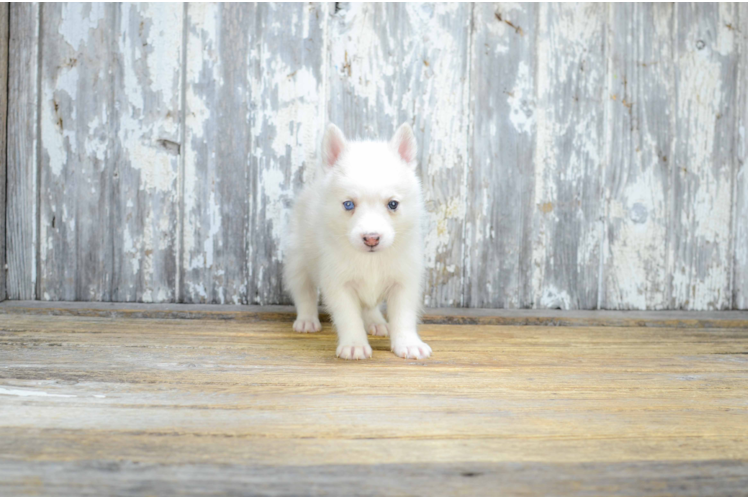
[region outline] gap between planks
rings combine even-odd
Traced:
[[[422,324],[500,325],[630,327],[701,328],[748,328],[748,311],[624,311],[588,310],[486,309],[433,308],[424,310]],[[273,321],[292,322],[295,317],[294,306],[250,306],[194,304],[113,303],[85,302],[6,301],[0,304],[0,314],[22,314],[124,318],[175,319],[212,319],[246,321]],[[321,313],[322,322],[329,322],[329,314]]]

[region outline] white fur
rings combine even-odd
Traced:
[[[373,355],[366,334],[390,336],[392,351],[400,357],[419,359],[429,357],[432,349],[419,338],[416,327],[419,313],[423,271],[421,222],[423,205],[420,183],[415,173],[416,159],[416,143],[411,127],[403,123],[390,142],[346,141],[341,131],[332,124],[327,127],[322,146],[322,167],[312,182],[305,187],[294,207],[284,270],[285,283],[297,307],[296,332],[320,331],[317,289],[321,291],[324,303],[330,312],[338,333],[337,356],[346,359],[364,359]],[[364,243],[364,235],[379,234],[379,244],[371,248]],[[379,305],[386,300],[389,324],[382,315]],[[352,211],[346,211],[343,204],[350,200],[356,205]],[[391,210],[387,204],[393,200],[400,202],[396,210]]]

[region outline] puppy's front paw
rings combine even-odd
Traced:
[[[300,317],[296,319],[293,325],[293,329],[297,332],[317,332],[321,330],[321,324],[318,318],[314,317]]]
[[[388,337],[389,335],[388,327],[386,323],[381,324],[371,324],[367,330],[369,334],[373,336],[377,336]]]
[[[336,352],[337,357],[344,359],[366,359],[372,357],[372,348],[367,344],[362,345],[358,345],[354,346],[350,345],[338,345]]]
[[[430,357],[432,351],[429,345],[417,338],[415,338],[393,343],[391,350],[398,356],[407,359],[424,359]]]

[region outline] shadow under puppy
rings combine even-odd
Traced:
[[[364,359],[373,356],[366,334],[390,336],[392,352],[403,358],[421,359],[431,356],[431,348],[419,338],[417,331],[423,273],[423,248],[421,220],[424,209],[420,182],[415,173],[417,147],[412,128],[407,123],[400,126],[391,141],[347,141],[339,128],[331,123],[326,130],[322,145],[322,167],[312,182],[305,187],[294,206],[284,269],[285,282],[297,308],[297,318],[292,328],[299,332],[315,332],[320,330],[317,289],[321,290],[323,302],[330,312],[338,334],[337,356],[346,359]],[[387,301],[388,324],[381,312],[380,304]]]

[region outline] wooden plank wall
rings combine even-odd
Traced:
[[[748,8],[738,4],[277,4],[124,4],[32,4],[11,6],[7,215],[8,298],[17,299],[262,304],[289,303],[281,282],[284,235],[293,198],[318,163],[318,145],[325,123],[332,120],[351,138],[388,138],[402,121],[413,124],[419,143],[419,165],[428,211],[425,302],[427,306],[588,309],[748,309],[748,185],[746,161]]]
[[[269,304],[288,301],[281,282],[282,236],[294,193],[302,186],[304,173],[315,164],[318,140],[324,127],[326,29],[329,22],[328,4],[190,4],[187,9],[186,36],[186,111],[183,183],[184,217],[179,300],[187,302],[249,303]]]
[[[10,8],[10,22],[8,80],[6,222],[7,295],[9,299],[28,300],[38,298],[37,284],[38,240],[37,232],[38,190],[38,178],[39,170],[37,162],[38,128],[38,91],[40,8],[39,3],[11,3]]]
[[[183,6],[174,4],[70,4],[45,4],[41,34],[41,113],[39,294],[43,300],[60,300],[70,296],[78,300],[119,301],[175,301],[176,231],[178,212],[177,180],[179,167],[182,26]]]
[[[0,101],[0,302],[7,298],[5,262],[6,254],[5,248],[6,244],[6,166],[7,115],[8,69],[9,27],[9,3],[2,3],[0,7],[0,96],[4,96]]]
[[[737,309],[748,309],[748,130],[748,5],[741,3],[738,9],[738,21],[735,35],[738,39],[739,54],[736,95],[735,116],[736,120],[734,137],[735,141],[735,153],[737,157],[737,164],[735,169],[733,202],[735,207],[733,218],[734,236],[732,240],[734,257],[734,280],[732,284],[733,302],[733,307]]]
[[[610,62],[613,73],[609,78],[610,86],[606,100],[611,126],[609,132],[609,162],[604,181],[607,203],[605,217],[603,282],[602,299],[614,309],[670,308],[669,235],[669,204],[671,189],[671,171],[675,165],[670,156],[674,118],[670,112],[674,104],[673,15],[677,7],[672,4],[639,4],[616,4],[611,7],[611,21],[616,26],[610,38]]]

